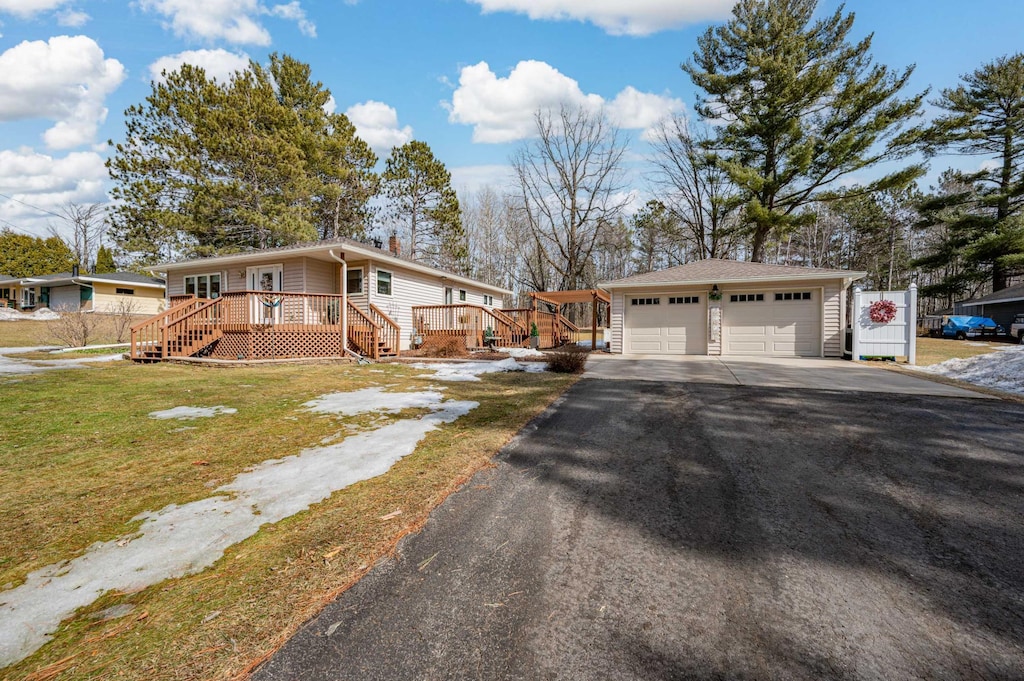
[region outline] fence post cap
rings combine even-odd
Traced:
[[[917,290],[918,287],[916,283],[911,283],[909,289],[912,290]]]

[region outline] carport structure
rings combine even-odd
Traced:
[[[554,329],[569,330],[574,337],[561,339],[565,341],[569,340],[576,341],[581,340],[579,328],[564,318],[560,313],[561,305],[576,303],[590,303],[592,312],[591,329],[591,350],[597,350],[597,333],[599,317],[599,305],[605,305],[605,320],[610,319],[611,309],[611,297],[607,292],[600,289],[530,292],[534,320],[540,320],[539,303],[543,302],[554,306]]]

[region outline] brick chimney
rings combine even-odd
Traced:
[[[389,238],[388,245],[388,249],[391,254],[397,257],[400,255],[400,248],[398,239],[396,234],[392,234]]]

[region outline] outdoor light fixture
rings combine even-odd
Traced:
[[[717,284],[713,284],[712,288],[709,295],[710,300],[717,301],[721,300],[721,293]]]

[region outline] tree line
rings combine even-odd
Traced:
[[[219,82],[192,65],[166,74],[143,103],[127,109],[126,134],[107,162],[115,187],[108,232],[122,260],[147,264],[179,257],[239,251],[341,236],[363,239],[383,231],[399,234],[409,257],[516,290],[587,288],[601,281],[706,258],[732,258],[796,265],[865,270],[867,287],[902,288],[917,281],[927,308],[945,307],[953,301],[1013,284],[1024,274],[1024,176],[1024,55],[1007,56],[983,65],[929,101],[930,91],[905,94],[914,66],[895,70],[872,60],[871,37],[852,40],[854,15],[842,9],[816,19],[817,0],[739,0],[729,21],[706,30],[681,68],[700,92],[691,117],[670,117],[649,133],[649,155],[640,165],[629,156],[630,140],[600,111],[569,107],[535,112],[533,135],[509,159],[515,177],[508,186],[457,196],[448,171],[423,140],[393,148],[379,174],[377,157],[344,114],[330,112],[331,92],[294,58],[279,54]],[[927,191],[918,187],[927,160],[939,154],[958,154],[972,170],[950,169]],[[631,187],[642,176],[654,197],[637,210]],[[922,120],[926,100],[943,112],[931,122]]]

